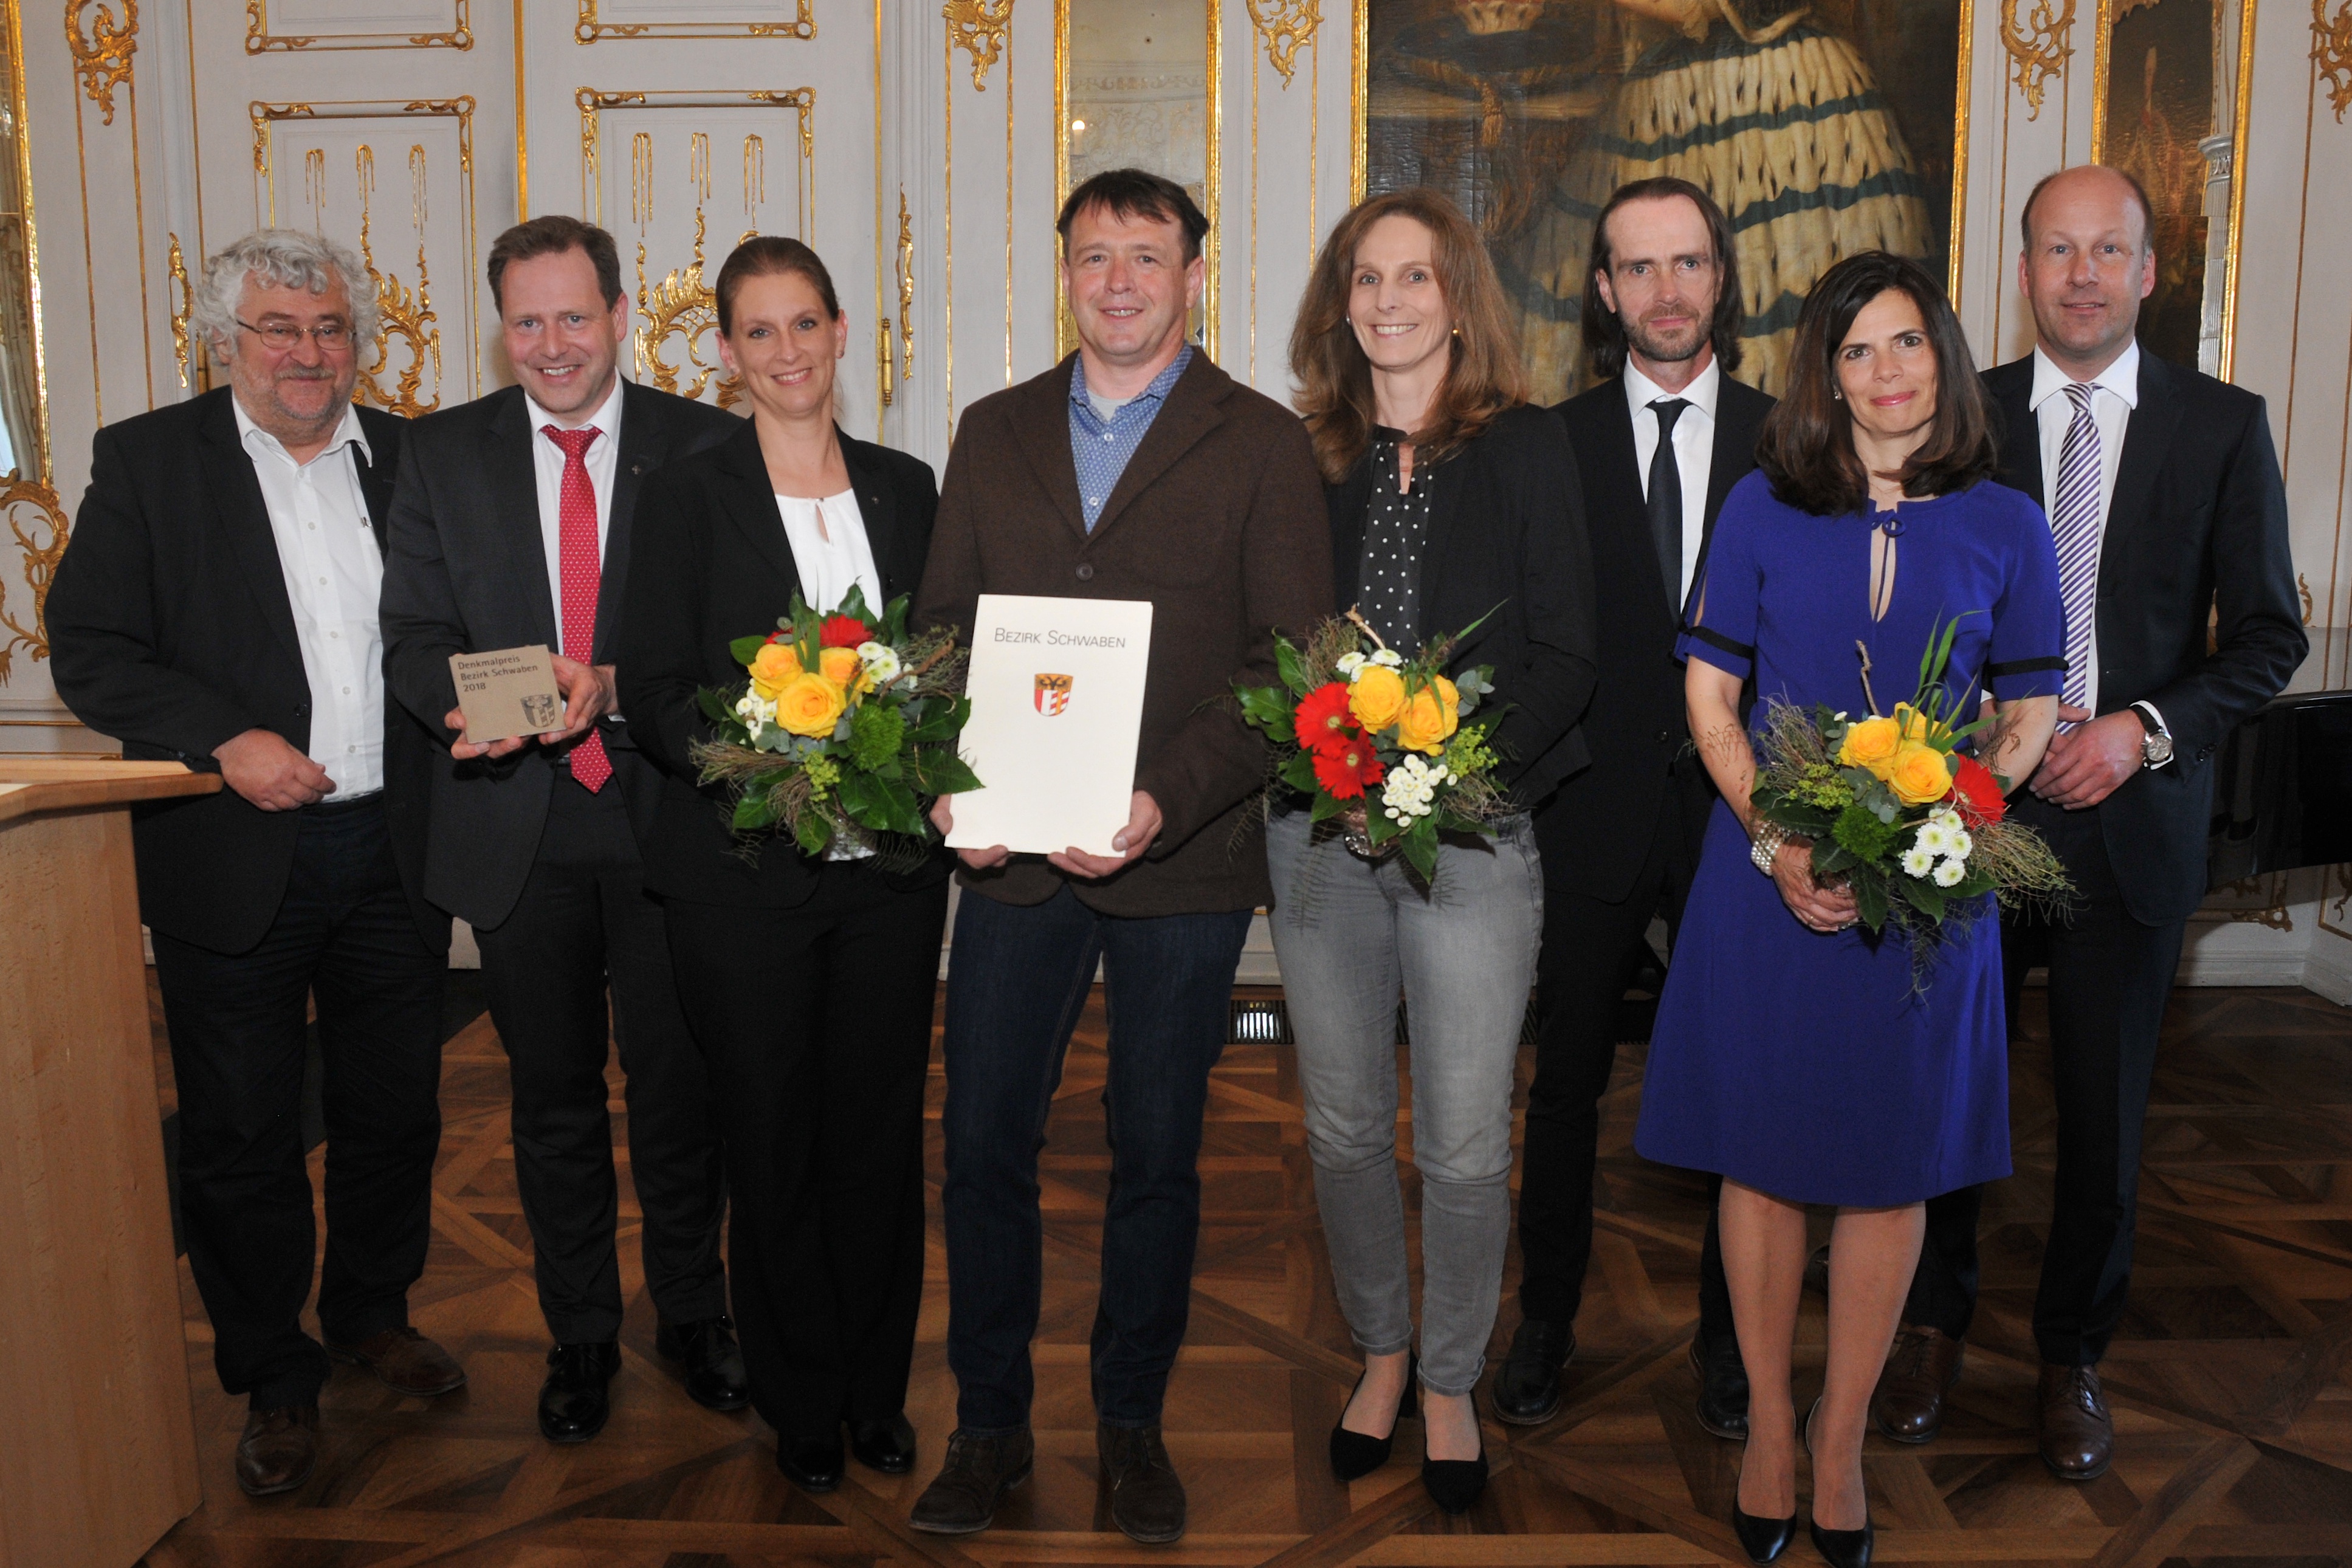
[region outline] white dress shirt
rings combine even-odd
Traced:
[[[881,584],[853,489],[846,489],[821,500],[777,494],[775,498],[782,525],[799,573],[804,601],[820,616],[832,614],[843,602],[852,586],[862,587],[868,607],[878,616],[885,605]]]
[[[562,634],[563,602],[561,571],[561,485],[567,457],[545,433],[546,426],[558,421],[526,394],[526,406],[531,421],[533,456],[544,560],[559,644]],[[624,399],[624,382],[617,374],[609,395],[584,425],[596,427],[602,433],[589,447],[583,461],[595,494],[599,568],[605,558]],[[556,653],[568,652],[558,645]]]
[[[1623,384],[1633,424],[1637,471],[1646,501],[1650,468],[1657,447],[1660,419],[1651,405],[1663,398],[1680,398],[1691,405],[1680,413],[1671,436],[1680,479],[1683,506],[1682,580],[1678,587],[1677,604],[1687,604],[1705,541],[1705,511],[1722,372],[1720,363],[1710,355],[1708,365],[1680,393],[1665,392],[1628,361],[1623,371]]]
[[[2099,493],[2101,550],[2131,414],[2137,404],[2140,351],[2135,340],[2092,383],[2091,409],[2098,429],[2102,463]],[[2045,514],[2053,514],[2064,438],[2074,416],[2074,404],[2063,391],[2072,379],[2037,345],[2033,352],[2033,375],[2030,405],[2037,419],[2043,479]],[[2092,713],[2098,711],[2098,660],[2095,619],[2090,632],[2084,701]]]
[[[359,477],[357,460],[373,457],[354,407],[349,409],[324,449],[300,464],[232,399],[241,442],[256,470],[276,545],[311,700],[308,755],[325,770],[336,787],[328,800],[343,803],[383,788],[384,697],[382,674],[383,645],[377,613],[383,565]]]

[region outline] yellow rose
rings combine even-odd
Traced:
[[[1350,711],[1364,730],[1377,731],[1395,723],[1405,707],[1406,694],[1402,679],[1392,668],[1385,666],[1367,665],[1359,671],[1350,687],[1349,704]]]
[[[822,739],[832,734],[847,701],[842,689],[817,673],[803,672],[786,684],[776,696],[777,722],[794,735]]]
[[[793,647],[787,643],[772,642],[762,645],[749,668],[754,691],[764,700],[772,700],[780,690],[803,672]]]
[[[1885,779],[1899,747],[1904,743],[1902,733],[1895,720],[1871,717],[1850,724],[1836,760],[1839,764],[1865,767],[1880,779]]]
[[[1906,742],[1898,749],[1885,777],[1890,790],[1906,805],[1923,805],[1943,798],[1952,787],[1949,765],[1945,754],[1925,744]]]
[[[1929,739],[1934,727],[1927,717],[1906,703],[1898,703],[1894,711],[1893,721],[1900,727],[1903,740],[1915,742],[1924,742]]]
[[[1458,726],[1458,692],[1451,682],[1438,676],[1433,689],[1427,687],[1412,694],[1397,723],[1397,742],[1401,747],[1436,755]]]
[[[846,693],[858,682],[861,671],[861,663],[855,649],[846,647],[826,647],[819,651],[819,669],[824,678]]]

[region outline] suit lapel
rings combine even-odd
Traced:
[[[597,662],[610,662],[612,645],[617,635],[633,545],[635,509],[644,476],[658,467],[667,456],[671,432],[667,411],[655,394],[625,381],[623,386],[623,416],[600,574],[594,642]]]
[[[1730,489],[1753,468],[1757,428],[1742,411],[1740,394],[1745,388],[1727,374],[1720,379],[1703,518],[1699,555],[1690,577],[1695,593],[1704,577],[1719,513]],[[1685,598],[1677,616],[1677,623],[1687,619],[1689,605]]]
[[[786,601],[793,591],[805,591],[796,561],[784,531],[761,449],[756,425],[747,418],[743,428],[731,436],[717,451],[717,464],[727,481],[720,490],[722,510],[753,551],[786,585]],[[788,605],[781,602],[775,609],[779,618],[784,615]]]
[[[380,552],[388,550],[388,512],[395,477],[398,430],[375,425],[364,409],[361,414],[362,427],[374,454],[372,458],[355,446],[350,451]]]
[[[1125,468],[1097,518],[1094,531],[1097,536],[1113,525],[1131,500],[1145,490],[1223,420],[1222,404],[1232,384],[1203,353],[1196,349],[1192,362],[1179,378]],[[1065,461],[1071,471],[1075,495],[1075,458]]]
[[[2156,484],[2182,415],[2182,405],[2175,390],[2168,366],[2143,349],[2138,366],[2138,404],[2130,415],[2102,539],[2102,572],[2105,572],[2132,535],[2150,514]]]
[[[1333,544],[1337,601],[1343,609],[1355,606],[1359,596],[1367,515],[1372,487],[1370,458],[1369,450],[1339,485],[1330,488],[1327,507]]]
[[[281,563],[259,481],[241,440],[230,393],[225,389],[202,427],[205,440],[204,462],[214,507],[266,624],[297,669],[301,668],[301,655]]]
[[[2004,425],[2000,458],[2002,481],[2028,495],[2039,507],[2045,504],[2045,482],[2042,470],[2039,422],[2032,407],[2032,362],[2031,357],[1999,368],[1990,378]]]
[[[491,515],[488,525],[501,536],[523,602],[530,607],[541,641],[551,650],[561,651],[560,631],[548,582],[548,569],[528,410],[521,390],[509,387],[484,429],[481,471],[487,476]]]
[[[897,558],[899,531],[896,516],[894,490],[880,465],[868,463],[863,457],[864,446],[836,429],[836,435],[873,560],[881,580],[884,603],[870,606],[878,615],[894,594],[913,591],[906,579],[918,574],[902,571]]]
[[[1460,492],[1477,446],[1474,443],[1469,450],[1458,450],[1443,463],[1426,468],[1416,461],[1412,477],[1414,487],[1429,486],[1429,525],[1419,559],[1420,581],[1417,591],[1419,634],[1425,642],[1434,636],[1430,619],[1439,597],[1445,567],[1451,558],[1450,537],[1459,519]]]
[[[1075,353],[1053,374],[1015,393],[1026,402],[1014,424],[1020,444],[1045,490],[1071,530],[1083,539],[1087,534],[1070,440],[1068,401]]]

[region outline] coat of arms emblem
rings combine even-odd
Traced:
[[[1066,710],[1070,700],[1074,678],[1066,674],[1038,673],[1034,678],[1033,700],[1037,712],[1047,717],[1058,716]]]

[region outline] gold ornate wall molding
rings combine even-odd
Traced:
[[[441,342],[436,315],[431,306],[425,242],[425,154],[422,144],[413,144],[409,152],[413,224],[417,235],[417,285],[413,294],[395,276],[378,270],[372,249],[372,196],[375,184],[373,150],[363,142],[354,155],[361,202],[361,247],[362,261],[375,288],[378,320],[373,365],[362,368],[353,399],[410,418],[437,409],[443,401]],[[394,340],[405,346],[407,361],[390,393],[383,388],[382,378],[390,366]],[[427,363],[433,371],[434,393],[429,402],[418,395]]]
[[[970,56],[974,90],[985,91],[987,72],[996,63],[1005,47],[1014,0],[947,0],[941,14],[947,24],[950,45],[963,48]]]
[[[2076,12],[2076,0],[2035,0],[2021,23],[2019,14],[2026,0],[2002,0],[2000,36],[2012,61],[2012,75],[2028,106],[2028,120],[2038,120],[2048,79],[2062,71],[2072,54],[2071,33]]]
[[[174,231],[169,234],[168,279],[172,310],[171,324],[179,384],[184,392],[192,387],[192,342],[189,325],[192,313],[192,285],[179,237]]]
[[[1296,70],[1297,52],[1302,46],[1313,46],[1321,26],[1320,0],[1247,0],[1247,10],[1269,64],[1279,75],[1286,90]]]
[[[138,26],[137,0],[121,0],[122,14],[119,22],[109,0],[65,0],[64,16],[65,29],[83,92],[100,108],[103,123],[112,125],[115,111],[114,89],[131,82]],[[87,11],[88,32],[83,31]]]
[[[649,286],[646,268],[646,248],[642,240],[637,247],[638,312],[644,321],[635,335],[637,368],[659,390],[698,399],[724,367],[701,358],[701,342],[718,328],[715,293],[705,280],[706,217],[698,205],[691,263],[686,268],[673,270],[657,284]],[[734,405],[744,395],[740,377],[725,376],[719,382],[717,402],[721,408]],[[679,340],[685,358],[677,363],[663,358],[664,345],[673,336]],[[681,377],[692,371],[691,382],[681,387]],[[747,231],[740,238],[749,239],[755,231]]]
[[[817,36],[813,0],[798,0],[793,21],[763,22],[732,22],[684,20],[617,24],[600,20],[598,0],[578,0],[575,41],[583,46],[604,40],[627,40],[672,38],[782,37],[807,40]]]
[[[417,33],[367,33],[295,35],[271,33],[267,12],[268,0],[247,0],[247,24],[244,50],[250,56],[274,51],[389,49],[445,47],[461,51],[471,49],[474,40],[469,23],[470,0],[452,0],[453,15],[451,26],[444,31]]]
[[[2332,19],[2326,13],[2327,0],[2312,0],[2314,42],[2310,55],[2320,76],[2326,79],[2330,106],[2338,123],[2343,123],[2347,109],[2352,109],[2352,0],[2340,0]]]
[[[811,243],[809,221],[814,206],[814,89],[808,87],[713,92],[639,89],[604,90],[583,85],[575,90],[574,100],[580,114],[580,145],[583,207],[600,226],[604,222],[601,144],[603,114],[614,110],[693,108],[718,109],[754,106],[790,110],[795,114],[799,159],[795,173],[798,237]],[[764,150],[761,155],[761,177],[764,182]]]
[[[50,654],[45,618],[46,600],[56,567],[69,542],[70,530],[56,492],[47,485],[13,470],[0,483],[0,516],[5,516],[9,534],[22,553],[21,574],[34,598],[29,624],[6,605],[6,584],[0,584],[0,684],[10,679],[14,656],[21,648],[38,663]]]
[[[912,316],[916,281],[913,238],[909,208],[903,185],[899,193],[898,235],[896,248],[896,269],[900,318],[899,324],[901,360],[900,381],[910,382],[913,369],[915,335]]]

